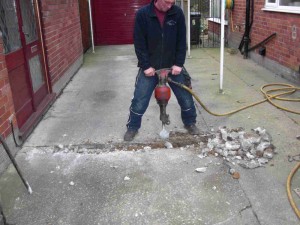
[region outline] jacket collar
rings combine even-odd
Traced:
[[[150,4],[150,9],[149,16],[152,17],[157,17],[154,10],[155,5],[154,7],[154,1],[156,0],[152,0]],[[167,16],[169,15],[176,14],[176,10],[174,6],[172,6],[170,10],[168,10],[166,14]]]

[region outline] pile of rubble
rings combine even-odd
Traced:
[[[222,156],[226,160],[234,164],[236,163],[243,167],[248,168],[254,168],[258,167],[263,166],[269,162],[273,157],[275,153],[275,147],[271,143],[271,137],[266,130],[259,127],[250,131],[252,132],[250,133],[245,132],[243,128],[234,129],[230,130],[225,127],[221,127],[212,137],[208,139],[207,145],[202,147],[201,150],[200,158],[205,157],[209,154],[212,154],[216,156]]]

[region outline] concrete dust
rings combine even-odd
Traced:
[[[207,143],[209,135],[196,135],[192,136],[187,133],[177,132],[170,132],[170,136],[169,137],[168,142],[172,144],[173,148],[191,147],[192,146],[196,148],[200,147],[201,143]],[[120,143],[115,145],[115,149],[118,150],[124,150],[131,151],[144,149],[144,147],[148,146],[152,149],[160,149],[167,148],[165,142],[166,144],[166,140],[157,139],[152,141],[148,143],[128,143],[130,144],[124,143]]]
[[[82,144],[76,145],[69,144],[64,146],[60,144],[53,147],[53,153],[62,152],[67,153],[90,154],[97,154],[116,151],[130,151],[158,149],[171,148],[180,148],[193,147],[198,148],[208,142],[208,138],[212,135],[196,135],[192,136],[186,133],[178,132],[170,132],[169,138],[166,140],[159,139],[149,140],[148,142],[140,143],[135,143],[133,142],[129,143],[125,142],[115,143],[111,142],[103,143],[94,143],[90,141]],[[47,147],[45,146],[39,146],[42,147]]]
[[[165,125],[163,125],[163,128],[159,135],[161,135],[159,136],[163,139],[168,139],[169,137],[169,132],[165,129]]]

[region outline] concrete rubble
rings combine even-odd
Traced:
[[[124,181],[129,181],[130,179],[130,177],[126,176],[124,177]]]
[[[218,131],[212,134],[212,137],[208,139],[207,145],[201,150],[201,154],[199,155],[200,159],[209,155],[222,156],[225,160],[230,162],[235,163],[245,168],[255,168],[263,166],[269,162],[274,156],[275,152],[275,148],[270,141],[272,141],[271,137],[266,130],[259,127],[250,131],[252,132],[247,132],[242,128],[233,129],[229,129],[225,127],[220,127]]]
[[[201,168],[196,168],[195,171],[199,173],[203,173],[206,172],[207,168],[208,167],[199,167]]]
[[[173,147],[173,146],[170,142],[166,141],[168,142],[165,142],[164,146],[168,149],[172,149]]]

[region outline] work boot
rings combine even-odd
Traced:
[[[195,124],[191,124],[193,125],[186,125],[184,126],[186,130],[187,130],[189,134],[194,135],[199,135],[200,134],[200,130],[197,128]]]
[[[128,129],[125,134],[124,137],[124,141],[132,141],[133,140],[135,136],[138,132],[137,130],[129,129]]]

